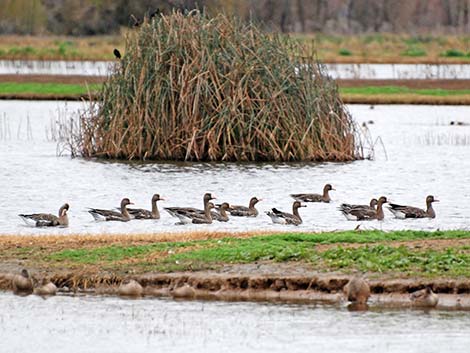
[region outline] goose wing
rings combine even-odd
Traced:
[[[152,219],[153,217],[152,212],[144,209],[141,209],[127,208],[128,213],[134,218],[137,219]]]
[[[41,213],[37,213],[39,214],[20,214],[19,216],[24,220],[26,224],[31,225],[38,227],[58,226],[60,223],[59,224],[59,219],[56,215]]]
[[[233,216],[252,216],[253,214],[252,209],[251,211],[249,207],[237,205],[233,205],[230,209],[226,210]]]
[[[322,200],[322,195],[318,194],[291,194],[290,196],[296,200],[296,201],[305,202],[321,202]]]

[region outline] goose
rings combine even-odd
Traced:
[[[367,207],[351,208],[346,208],[340,207],[339,209],[348,220],[358,221],[373,220],[384,220],[383,204],[388,202],[385,196],[381,196],[377,202],[377,207],[375,210],[372,206]],[[372,205],[372,200],[371,203]]]
[[[298,212],[298,208],[302,207],[306,207],[306,205],[301,205],[300,201],[295,201],[293,204],[293,214],[288,213],[280,211],[275,208],[272,208],[272,210],[266,213],[271,219],[273,223],[282,224],[289,224],[298,225],[302,223],[302,220]]]
[[[231,216],[244,217],[257,217],[258,215],[258,211],[255,207],[255,205],[259,202],[263,200],[256,197],[252,197],[250,200],[249,205],[248,207],[244,206],[236,205],[232,205],[228,210]]]
[[[211,212],[211,215],[213,219],[218,221],[221,222],[225,222],[229,221],[229,218],[226,212],[229,211],[230,211],[231,207],[227,202],[225,202],[217,206],[217,208],[218,212]]]
[[[348,301],[361,304],[365,304],[370,296],[370,289],[369,285],[363,278],[356,276],[349,280],[347,284],[343,288],[343,292],[345,296]]]
[[[165,199],[159,196],[161,195],[155,193],[152,197],[151,201],[152,209],[151,211],[143,209],[141,209],[127,208],[128,213],[130,214],[131,218],[138,219],[160,219],[160,215],[157,204],[157,201],[164,201]]]
[[[93,216],[96,221],[119,221],[126,222],[130,220],[131,218],[126,206],[132,204],[128,198],[124,198],[121,202],[121,212],[111,210],[95,209],[91,208],[88,212]]]
[[[60,216],[54,216],[56,215],[42,213],[34,214],[19,214],[19,215],[27,225],[31,226],[40,227],[54,227],[56,226],[67,227],[69,223],[67,213],[69,209],[69,205],[70,204],[66,203],[60,207],[58,214]]]
[[[143,292],[143,288],[140,284],[140,283],[133,279],[125,279],[120,285],[118,289],[118,294],[122,296],[137,297],[138,297],[142,296]]]
[[[413,306],[426,307],[433,307],[437,306],[439,299],[437,294],[433,292],[431,288],[428,285],[425,289],[419,290],[412,293],[411,292],[410,298]]]
[[[440,202],[431,195],[428,195],[426,198],[427,209],[425,210],[416,207],[408,206],[403,206],[391,203],[388,208],[393,213],[395,217],[400,219],[413,218],[435,218],[436,215],[432,205],[433,202]]]
[[[34,289],[34,294],[41,296],[51,296],[56,295],[57,291],[57,288],[55,284],[48,280],[43,279],[41,286]]]
[[[329,191],[334,190],[335,190],[332,186],[331,184],[326,184],[323,189],[323,194],[291,194],[290,196],[296,200],[296,201],[305,202],[322,202],[329,203],[331,200],[329,195]]]
[[[208,224],[212,223],[212,219],[211,210],[215,206],[209,201],[216,198],[215,196],[210,193],[206,193],[203,198],[204,210],[200,210],[195,208],[189,207],[170,207],[164,208],[170,215],[179,219],[181,224],[191,224],[189,223],[198,224]],[[201,211],[204,213],[201,215]]]
[[[29,274],[27,270],[23,269],[19,275],[15,275],[12,279],[12,283],[13,291],[16,293],[29,293],[33,292],[33,283]]]

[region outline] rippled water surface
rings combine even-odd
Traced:
[[[416,310],[351,312],[342,306],[268,304],[239,302],[235,303],[189,301],[185,302],[161,299],[126,300],[112,297],[81,297],[57,296],[45,300],[36,296],[20,297],[0,292],[0,349],[1,353],[20,352],[48,353],[53,352],[133,352],[297,352],[452,352],[456,353],[467,352],[470,344],[470,315],[464,312],[422,311]]]
[[[433,194],[442,201],[435,204],[437,219],[395,220],[387,210],[385,222],[365,222],[362,228],[393,229],[469,229],[468,211],[470,207],[470,126],[451,126],[450,121],[459,121],[470,124],[470,106],[377,106],[373,109],[363,105],[350,105],[349,109],[358,123],[373,120],[369,127],[374,139],[380,136],[383,143],[376,142],[376,159],[350,163],[262,164],[196,164],[96,162],[57,156],[57,144],[49,140],[51,121],[57,119],[58,111],[70,113],[80,108],[80,103],[8,101],[0,101],[0,184],[2,188],[2,211],[0,215],[0,234],[35,233],[94,233],[103,232],[118,233],[176,231],[199,229],[228,230],[322,230],[353,229],[357,223],[346,220],[336,209],[341,202],[366,203],[373,197],[384,195],[394,202],[424,207],[425,195]],[[117,207],[123,197],[129,197],[139,207],[149,208],[152,193],[159,193],[169,199],[159,206],[189,206],[202,207],[202,194],[207,191],[215,193],[220,201],[227,201],[234,204],[247,204],[249,199],[255,195],[264,199],[259,205],[260,217],[251,219],[237,218],[227,223],[215,223],[211,225],[174,226],[175,220],[163,211],[161,221],[95,222],[86,211],[86,207],[107,208]],[[275,225],[262,212],[274,207],[290,211],[292,201],[288,194],[303,192],[321,192],[324,183],[331,183],[336,189],[332,194],[333,202],[329,204],[311,204],[300,210],[305,223],[298,227]],[[56,212],[63,202],[70,203],[70,227],[66,229],[38,229],[26,227],[16,214],[36,212]]]

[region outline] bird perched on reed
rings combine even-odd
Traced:
[[[122,59],[120,58],[122,57],[120,52],[119,50],[115,48],[113,51],[114,56],[118,59]]]

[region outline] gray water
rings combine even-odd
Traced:
[[[69,351],[74,353],[95,352],[103,353],[110,352],[270,352],[384,352],[467,352],[470,344],[470,315],[464,312],[424,311],[416,310],[351,312],[344,306],[271,304],[236,302],[175,301],[166,299],[150,299],[128,300],[112,297],[81,297],[57,296],[45,300],[36,296],[20,297],[0,292],[0,349],[1,353],[20,352],[48,353]]]
[[[319,231],[355,228],[358,223],[346,220],[337,208],[341,202],[368,203],[371,198],[386,195],[391,202],[424,207],[427,194],[432,194],[441,201],[434,204],[437,215],[436,219],[402,220],[394,219],[387,209],[385,221],[362,222],[361,228],[390,230],[399,229],[469,229],[470,187],[470,126],[450,126],[450,121],[462,121],[470,124],[470,106],[376,106],[374,110],[364,105],[353,105],[348,108],[358,123],[373,120],[369,127],[374,139],[380,137],[384,144],[376,143],[376,159],[344,163],[250,164],[168,163],[132,163],[91,161],[67,156],[57,156],[57,143],[49,140],[51,127],[58,116],[70,116],[81,107],[81,103],[18,101],[0,101],[0,183],[2,190],[0,221],[0,234],[140,233],[199,230],[214,230],[233,231],[256,230]],[[214,192],[220,202],[225,201],[234,204],[247,204],[252,195],[265,199],[257,205],[261,215],[256,218],[233,218],[227,223],[175,226],[176,220],[163,211],[161,221],[95,222],[86,207],[109,208],[117,207],[123,197],[129,197],[138,207],[149,208],[151,195],[157,192],[168,199],[159,206],[192,206],[202,208],[203,192]],[[290,212],[293,199],[289,198],[290,193],[321,192],[325,183],[330,183],[337,189],[331,193],[333,200],[330,204],[311,203],[300,211],[304,223],[297,227],[272,224],[270,218],[263,213],[273,207]],[[69,228],[42,229],[27,227],[17,215],[21,213],[47,212],[56,213],[64,202],[71,204]]]
[[[331,64],[324,64],[330,76],[334,78],[347,79],[470,79],[470,64]],[[0,74],[16,74],[27,75],[31,74],[52,75],[74,75],[97,76],[106,76],[112,68],[115,62],[109,61],[52,61],[18,60],[0,60]]]

